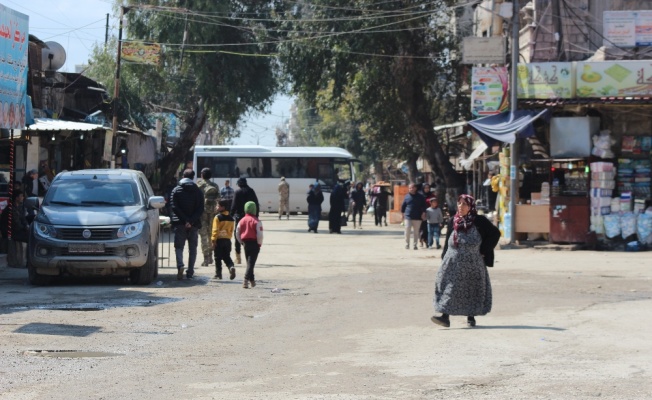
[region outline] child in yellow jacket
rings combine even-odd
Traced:
[[[217,213],[213,220],[211,240],[214,251],[214,258],[216,265],[216,273],[214,278],[222,280],[222,262],[223,260],[230,273],[229,277],[232,281],[236,275],[235,267],[230,255],[231,249],[231,239],[233,235],[235,224],[234,220],[227,209],[229,202],[228,200],[220,200],[216,209]]]

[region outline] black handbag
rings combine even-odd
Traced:
[[[341,217],[341,224],[339,225],[343,226],[347,226],[347,217],[343,215]]]

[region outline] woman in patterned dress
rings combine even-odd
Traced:
[[[490,279],[486,267],[492,267],[494,259],[494,249],[500,239],[500,231],[485,217],[477,214],[474,197],[463,194],[458,197],[457,212],[449,223],[442,256],[442,262],[436,277],[435,292],[433,303],[436,311],[441,312],[441,316],[430,317],[433,323],[446,327],[450,326],[449,315],[462,315],[467,316],[467,326],[474,327],[476,323],[474,316],[485,315],[491,311],[492,305],[492,293]]]

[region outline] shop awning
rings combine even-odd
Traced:
[[[546,108],[542,111],[526,110],[518,110],[514,112],[508,111],[467,122],[478,135],[488,146],[492,146],[497,142],[502,142],[511,144],[514,143],[517,134],[521,137],[530,137],[534,135],[534,130],[532,124],[537,119],[542,117],[547,118],[550,114]]]
[[[59,120],[48,118],[34,118],[34,123],[25,128],[26,130],[37,131],[84,131],[101,130],[108,129],[101,125],[70,121]]]

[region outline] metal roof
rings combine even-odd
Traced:
[[[35,123],[30,125],[26,130],[41,131],[88,131],[109,129],[102,125],[79,122],[59,120],[48,118],[34,118]]]

